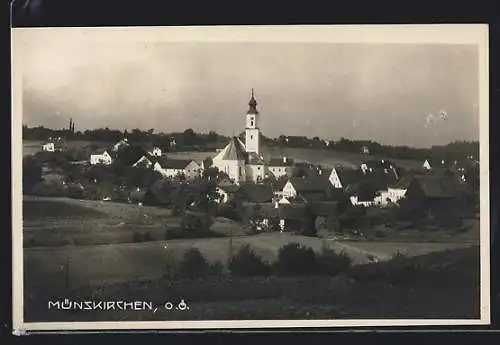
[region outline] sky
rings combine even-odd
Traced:
[[[288,42],[175,42],[124,40],[88,40],[75,33],[70,39],[60,40],[53,34],[26,35],[18,48],[23,84],[23,123],[29,126],[41,125],[52,128],[67,127],[71,116],[77,130],[105,127],[116,129],[153,129],[157,132],[176,132],[191,128],[198,132],[214,131],[227,135],[243,132],[250,93],[254,89],[260,113],[259,125],[264,135],[274,137],[281,135],[302,135],[334,140],[342,138],[373,140],[384,144],[422,147],[449,143],[456,140],[479,140],[479,118],[478,105],[479,89],[478,48],[474,45],[448,44],[315,43]],[[442,110],[447,114],[443,118],[439,115]]]

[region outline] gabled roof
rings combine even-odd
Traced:
[[[245,201],[252,202],[262,203],[269,202],[273,199],[274,194],[271,186],[267,184],[252,184],[242,184],[239,188],[237,192],[238,197]]]
[[[288,180],[292,185],[297,193],[320,192],[324,193],[327,187],[325,180],[317,177],[315,179],[314,177],[308,178],[293,177]]]
[[[341,167],[335,167],[335,170],[344,188],[345,188],[350,185],[360,182],[364,177],[364,175],[361,170]]]
[[[131,165],[137,162],[142,156],[147,155],[147,152],[141,147],[137,145],[130,145],[120,149],[117,153],[118,160],[123,164],[126,165]]]
[[[244,146],[240,140],[236,137],[232,137],[230,141],[226,146],[221,153],[222,153],[221,158],[223,160],[230,160],[245,161],[246,159],[246,154]]]
[[[434,198],[452,198],[457,196],[461,190],[459,185],[453,178],[442,176],[415,176],[413,183],[417,183],[423,192],[425,197]]]
[[[178,169],[182,170],[186,168],[193,160],[175,159],[167,159],[166,162],[165,168],[168,169]]]
[[[247,164],[254,165],[264,165],[265,163],[263,159],[258,155],[254,152],[246,153],[245,151],[246,160],[245,160]]]
[[[411,182],[413,181],[414,177],[415,176],[408,175],[401,178],[394,183],[393,183],[388,187],[395,189],[407,189]]]
[[[324,192],[300,192],[299,194],[299,198],[303,199],[306,202],[320,201],[324,201],[328,199],[327,194]]]
[[[285,158],[279,158],[273,157],[275,158],[271,158],[268,165],[270,167],[288,167],[293,166],[294,162],[295,161],[291,158],[283,157]]]
[[[100,148],[95,150],[90,154],[95,155],[101,155],[105,153],[103,152],[108,152],[108,154],[109,154],[108,150],[105,148]]]

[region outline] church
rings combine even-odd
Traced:
[[[246,114],[245,139],[245,144],[238,137],[233,136],[230,141],[212,160],[213,166],[224,172],[237,184],[244,182],[258,182],[265,178],[268,173],[266,164],[261,151],[261,135],[259,127],[259,119],[260,115],[257,109],[257,103],[252,89],[248,110]]]

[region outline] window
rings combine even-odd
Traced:
[[[253,127],[254,126],[254,122],[252,119],[251,122],[250,126]]]
[[[253,135],[250,135],[250,139],[253,139]]]
[[[258,170],[261,170],[261,167],[259,165]]]

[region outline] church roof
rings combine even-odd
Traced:
[[[248,153],[247,154],[247,163],[251,165],[264,165],[265,163],[263,159],[258,155],[254,152],[250,152]]]
[[[228,145],[224,148],[222,157],[220,158],[223,160],[230,160],[245,161],[246,156],[244,147],[240,140],[236,137],[232,137]]]
[[[252,92],[250,101],[249,102],[249,108],[247,113],[250,114],[258,114],[257,107],[257,102],[255,98],[254,97],[253,89],[252,87]]]

